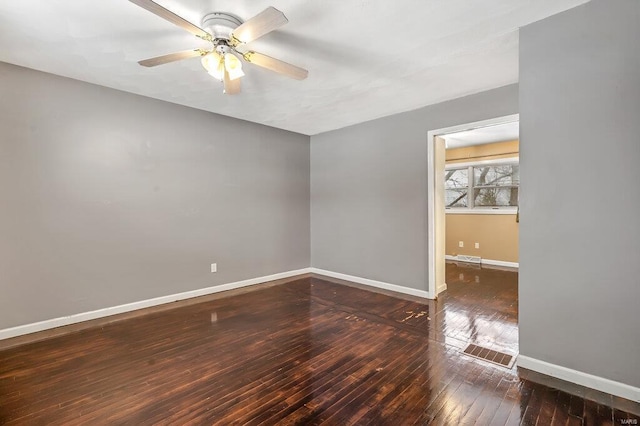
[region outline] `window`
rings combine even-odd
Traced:
[[[445,170],[445,205],[447,209],[455,209],[466,210],[480,208],[500,210],[518,206],[519,184],[519,166],[517,162],[508,163],[476,164],[463,167],[452,165]]]
[[[446,171],[445,180],[445,205],[448,207],[468,207],[468,195],[467,197],[469,186],[468,175],[468,169],[455,169]]]

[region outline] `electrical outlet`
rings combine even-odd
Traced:
[[[475,248],[478,249],[480,248],[480,245],[477,241],[475,244]]]
[[[464,247],[464,242],[463,241],[459,241],[459,247],[462,247],[460,248]]]
[[[211,271],[212,273],[216,273],[217,271],[217,263],[212,263],[211,266]]]

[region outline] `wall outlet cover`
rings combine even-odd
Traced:
[[[217,263],[212,263],[211,266],[211,272],[213,273],[217,272]]]

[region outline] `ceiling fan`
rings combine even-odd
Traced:
[[[239,47],[263,36],[287,23],[288,19],[282,12],[273,7],[269,7],[252,18],[244,22],[237,17],[228,13],[218,12],[210,13],[204,16],[201,28],[195,25],[151,0],[129,0],[133,3],[211,43],[211,47],[207,49],[196,48],[139,61],[139,65],[151,67],[190,58],[201,57],[202,64],[209,74],[224,83],[224,94],[236,94],[240,92],[240,77],[244,76],[241,59],[251,63],[298,80],[304,80],[308,75],[308,71],[302,68],[251,50],[241,51]]]

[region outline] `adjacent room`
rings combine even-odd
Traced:
[[[449,303],[480,305],[480,309],[469,309],[466,320],[468,332],[464,334],[465,352],[483,359],[507,366],[514,362],[518,353],[518,265],[519,145],[519,121],[515,121],[441,134],[438,142],[444,145],[444,164],[440,163],[436,173],[443,175],[444,199],[444,220],[438,220],[442,215],[436,217],[436,226],[440,232],[444,232],[445,282],[437,292],[438,298],[446,298]]]
[[[443,2],[236,0],[23,0],[0,5],[0,424],[431,424],[620,425],[640,422],[640,282],[640,228],[637,224],[640,192],[628,189],[640,179],[640,119],[640,3],[636,0],[506,0]]]
[[[518,267],[518,224],[519,178],[519,122],[515,122],[445,135],[446,150],[445,159],[445,200],[446,218],[445,231],[446,239],[445,252],[447,260],[475,263],[485,266]]]

